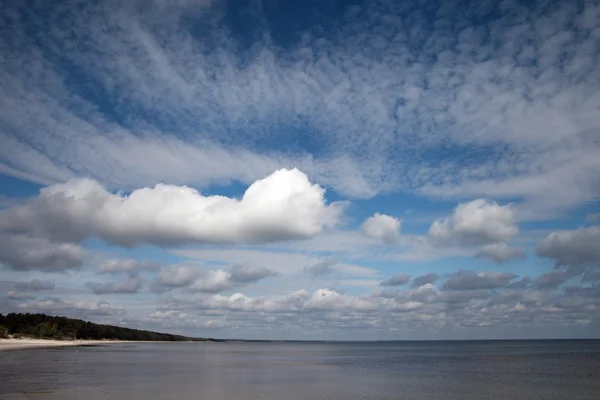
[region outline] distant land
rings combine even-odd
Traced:
[[[414,343],[427,342],[440,344],[450,342],[458,343],[487,342],[566,342],[574,340],[600,342],[599,338],[549,339],[507,339],[503,338],[475,339],[425,340],[386,340],[364,341],[342,340],[291,340],[287,339],[273,340],[225,338],[220,339],[200,337],[191,337],[180,335],[102,324],[61,316],[53,316],[40,313],[9,313],[5,315],[0,313],[0,339],[41,339],[67,342],[71,341],[73,345],[81,345],[76,342],[109,340],[118,341],[204,342],[251,343],[346,343],[374,344],[407,342]],[[38,343],[42,345],[47,343]]]
[[[189,337],[185,336],[123,327],[110,325],[98,324],[82,320],[59,316],[52,316],[44,314],[18,313],[10,313],[5,315],[0,314],[0,338],[18,338],[23,337],[41,339],[68,340],[112,340],[137,341],[221,341],[213,338]]]

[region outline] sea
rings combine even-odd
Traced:
[[[228,400],[357,400],[378,399],[429,400],[548,400],[553,399],[600,400],[600,340],[535,341],[333,342],[144,343],[122,343],[91,347],[6,351],[0,353],[0,399],[20,400],[27,399],[76,399],[181,400],[185,399]]]

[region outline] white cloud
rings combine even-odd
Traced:
[[[198,274],[198,270],[192,266],[184,265],[173,265],[161,270],[157,279],[157,283],[162,286],[169,287],[181,287],[190,285],[197,278]]]
[[[565,327],[572,323],[573,318],[594,320],[590,317],[597,308],[597,290],[593,287],[573,285],[565,287],[560,291],[555,291],[556,286],[566,282],[552,279],[537,282],[534,286],[513,284],[532,280],[527,277],[518,280],[515,274],[492,272],[460,271],[454,275],[439,289],[429,283],[409,289],[394,289],[378,287],[370,296],[349,295],[332,289],[318,289],[311,292],[303,290],[293,291],[286,295],[252,297],[239,293],[228,296],[217,295],[195,298],[168,299],[159,309],[161,318],[179,318],[179,313],[183,313],[183,318],[216,318],[227,325],[226,335],[231,335],[233,328],[249,332],[269,326],[284,331],[288,329],[314,332],[324,327],[340,334],[359,326],[370,327],[369,334],[376,335],[392,332],[413,333],[415,338],[432,331],[448,333],[452,331],[467,333],[474,327],[483,325],[502,329],[522,327],[533,329],[546,326]],[[426,274],[428,280],[434,279]],[[513,315],[517,310],[519,315]]]
[[[401,225],[401,220],[385,214],[376,213],[370,217],[362,224],[361,229],[365,235],[382,240],[386,244],[395,244],[399,241]]]
[[[511,273],[491,272],[478,272],[462,270],[453,274],[444,284],[442,288],[445,290],[454,290],[458,291],[467,290],[492,289],[503,287],[509,284],[511,280],[517,278],[517,275]]]
[[[368,299],[354,296],[347,296],[338,292],[328,289],[319,289],[312,294],[304,304],[304,309],[313,310],[335,310],[358,311],[356,310],[365,311],[373,310],[377,309],[377,304]]]
[[[467,203],[462,203],[458,205],[450,217],[434,221],[428,233],[428,238],[435,246],[475,246],[507,241],[514,237],[518,232],[515,215],[510,205],[503,206],[481,199],[477,199]]]
[[[200,291],[200,292],[215,293],[227,290],[232,288],[231,275],[226,271],[220,269],[216,270],[212,270],[204,272],[201,277],[192,282],[189,286],[190,289]]]
[[[199,266],[189,265],[173,265],[162,270],[159,275],[156,283],[159,289],[178,288],[186,288],[191,291],[195,291],[209,293],[216,293],[229,290],[262,280],[271,277],[278,276],[276,273],[267,268],[244,265],[234,265],[227,271],[222,269],[210,270],[201,270]]]
[[[565,212],[586,204],[597,198],[600,177],[597,172],[600,168],[598,162],[600,151],[593,144],[588,148],[583,148],[576,151],[570,151],[560,148],[538,160],[537,164],[551,164],[534,171],[513,176],[498,178],[480,178],[466,179],[462,184],[454,184],[436,185],[426,184],[419,190],[421,194],[434,197],[466,199],[481,196],[499,199],[507,199],[520,198],[525,200],[521,203],[515,205],[515,210],[521,220],[545,220],[555,218]],[[490,174],[495,173],[500,175],[500,171],[494,170],[498,165],[492,164],[483,168]],[[534,170],[535,165],[529,166],[529,161],[521,161]],[[556,187],[564,188],[557,192]]]
[[[520,259],[525,258],[525,254],[522,250],[514,248],[509,247],[506,243],[494,243],[496,244],[487,245],[481,250],[475,254],[475,258],[485,259],[499,263],[504,263],[512,259]]]
[[[417,288],[426,285],[431,284],[436,282],[439,277],[437,274],[433,273],[428,273],[414,278],[412,286],[413,288]]]
[[[597,5],[593,2],[576,9],[572,2],[562,2],[551,10],[544,7],[520,8],[505,3],[492,5],[489,18],[473,19],[480,7],[458,4],[451,1],[428,27],[416,23],[412,12],[419,12],[418,5],[408,5],[400,13],[393,1],[364,5],[364,13],[341,13],[331,20],[337,29],[310,29],[320,21],[305,21],[307,29],[296,40],[281,46],[265,25],[254,26],[261,31],[249,48],[240,48],[235,32],[217,12],[201,16],[196,25],[208,27],[200,37],[180,21],[182,7],[133,7],[117,2],[108,3],[100,14],[93,6],[73,7],[69,1],[41,15],[29,12],[27,22],[38,29],[25,30],[18,8],[8,10],[2,28],[4,59],[0,92],[3,125],[0,170],[44,183],[67,180],[74,175],[91,176],[112,187],[124,188],[151,185],[161,181],[201,186],[234,181],[249,183],[276,168],[299,166],[318,182],[350,195],[368,196],[393,189],[408,189],[434,196],[465,198],[473,196],[523,198],[530,217],[547,216],[566,207],[575,207],[596,197],[599,177],[599,147],[594,138],[600,124],[596,111],[600,100],[595,63]],[[292,132],[308,129],[319,157],[306,147],[283,153],[278,146]],[[76,66],[86,85],[70,78],[62,62]],[[102,93],[102,105],[97,99],[88,92]],[[31,9],[41,8],[40,0]]]
[[[93,180],[76,180],[43,188],[38,196],[25,205],[13,207],[0,212],[0,230],[27,232],[68,241],[78,241],[88,237],[98,237],[110,243],[126,246],[133,246],[145,243],[160,245],[187,243],[257,243],[310,237],[336,224],[342,210],[339,204],[326,205],[324,197],[325,190],[309,182],[307,176],[296,169],[276,171],[267,177],[250,185],[240,200],[221,196],[204,196],[193,188],[161,184],[151,188],[138,189],[127,195],[111,194]]]
[[[224,291],[259,281],[263,279],[276,276],[277,274],[266,268],[246,266],[247,265],[234,265],[229,272],[221,269],[215,270],[211,270],[201,273],[197,279],[188,286],[190,290],[208,293],[215,293]]]
[[[193,307],[203,309],[216,309],[233,311],[256,312],[270,312],[274,313],[289,312],[334,311],[372,311],[377,309],[377,303],[366,297],[349,296],[330,289],[318,289],[311,294],[303,290],[297,291],[285,296],[269,298],[265,297],[249,297],[241,293],[237,293],[230,296],[215,295],[211,297],[184,302]]]
[[[281,298],[253,297],[249,297],[241,293],[236,293],[230,296],[215,295],[211,297],[192,301],[192,306],[201,309],[213,309],[233,311],[254,312],[269,312],[276,313],[281,312],[298,311],[302,309],[304,303],[309,296],[306,291],[301,290]]]

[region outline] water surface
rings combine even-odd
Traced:
[[[116,344],[99,347],[14,351],[0,353],[0,399],[124,399],[138,400],[166,399],[247,400],[386,399],[426,400],[513,399],[517,400],[582,399],[598,400],[600,396],[600,341],[483,341],[477,342],[311,343],[184,343]]]

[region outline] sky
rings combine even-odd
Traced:
[[[489,0],[341,1],[109,0],[97,1],[2,1],[0,16],[0,312],[40,312],[138,328],[216,338],[331,340],[376,340],[600,337],[600,11],[599,0],[543,1]]]

